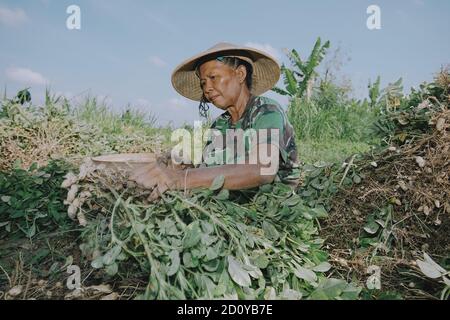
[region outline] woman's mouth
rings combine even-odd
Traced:
[[[210,97],[210,101],[213,102],[218,96],[217,94],[216,96]]]

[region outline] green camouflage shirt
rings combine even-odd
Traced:
[[[227,139],[226,134],[228,129],[241,129],[245,132],[252,131],[246,129],[252,129],[262,136],[258,138],[257,143],[275,144],[280,149],[279,167],[275,181],[281,181],[293,185],[297,184],[300,176],[299,172],[298,159],[294,130],[281,106],[275,100],[261,96],[251,96],[242,117],[233,125],[230,113],[225,112],[214,121],[211,128],[219,131],[221,135],[209,136],[203,154],[203,162],[208,166],[223,164],[228,160],[235,161],[242,159],[237,151],[239,147],[237,142],[233,150],[226,147]],[[215,138],[222,139],[222,144],[225,148],[212,148],[215,152],[211,152],[211,145]],[[247,158],[250,147],[250,138],[244,139],[245,154]],[[270,129],[278,129],[278,139],[272,139],[272,136],[277,137]],[[220,152],[221,163],[216,163],[215,160]],[[215,157],[211,157],[213,153]]]

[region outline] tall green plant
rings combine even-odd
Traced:
[[[378,101],[378,99],[380,96],[380,76],[378,76],[376,81],[372,84],[370,81],[368,86],[369,90],[370,106],[371,108],[375,107]]]
[[[297,51],[294,49],[288,53],[288,57],[294,67],[291,69],[287,67],[283,64],[281,68],[282,75],[284,79],[285,88],[283,89],[275,87],[272,90],[282,95],[287,95],[293,98],[295,97],[300,98],[304,96],[307,91],[306,99],[309,100],[310,94],[308,94],[308,88],[310,88],[317,74],[315,70],[323,59],[326,53],[326,51],[330,46],[330,42],[326,41],[322,46],[320,36],[316,42],[312,51],[307,60],[303,62]]]

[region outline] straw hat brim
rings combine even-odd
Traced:
[[[213,47],[186,60],[176,67],[171,76],[172,85],[178,93],[185,97],[195,101],[200,101],[203,94],[200,84],[200,80],[196,74],[195,69],[200,62],[209,60],[219,56],[233,56],[238,57],[250,63],[253,67],[253,72],[251,93],[255,95],[259,95],[271,89],[277,82],[280,76],[280,67],[276,59],[264,52],[253,48],[225,43],[219,43]]]

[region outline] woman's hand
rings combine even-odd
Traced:
[[[137,169],[132,172],[128,180],[135,181],[139,185],[147,189],[153,189],[149,199],[156,199],[167,190],[171,190],[180,189],[181,185],[182,177],[182,171],[170,168],[157,163],[153,163],[146,166]]]

